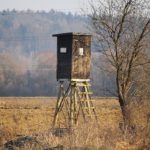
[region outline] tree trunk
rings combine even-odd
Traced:
[[[119,78],[119,68],[117,71],[116,80],[117,90],[119,103],[121,108],[122,115],[124,123],[126,126],[129,122],[129,112],[128,114],[126,99],[124,99],[124,94],[121,89],[120,86],[121,88],[120,83],[121,85]]]
[[[122,115],[124,123],[125,124],[127,124],[129,121],[128,113],[127,109],[127,105],[125,104],[123,99],[121,98],[123,97],[118,96],[119,103],[121,108]]]

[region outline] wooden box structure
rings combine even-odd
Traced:
[[[54,34],[53,36],[57,37],[57,80],[62,79],[89,79],[90,77],[90,69],[91,51],[91,36],[90,34],[80,33],[63,33],[61,34]]]
[[[91,92],[89,87],[91,86],[89,82],[90,80],[90,73],[91,51],[91,36],[90,34],[80,33],[62,33],[60,34],[55,34],[52,36],[57,37],[57,79],[59,82],[59,87],[58,98],[56,103],[56,107],[54,116],[53,125],[54,126],[58,125],[58,120],[62,120],[62,115],[64,116],[65,120],[68,120],[68,123],[69,127],[74,126],[72,125],[77,124],[80,114],[82,114],[83,119],[85,122],[87,117],[88,117],[97,119],[95,110],[90,96],[92,92]],[[69,84],[66,82],[69,81]]]

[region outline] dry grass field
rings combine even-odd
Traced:
[[[150,149],[150,105],[149,100],[139,103],[134,103],[134,109],[130,110],[130,117],[132,121],[133,127],[124,127],[122,123],[122,118],[120,108],[117,100],[113,98],[112,99],[104,98],[95,98],[94,104],[96,108],[98,119],[98,124],[93,122],[86,123],[84,124],[80,124],[70,132],[65,134],[63,137],[56,136],[51,132],[52,122],[56,100],[56,98],[48,97],[8,97],[4,98],[2,96],[0,99],[0,149],[11,149],[13,144],[13,149],[34,150],[45,150],[49,147],[53,147],[53,149],[79,150],[81,149],[94,150],[98,149],[103,150],[146,150]],[[28,143],[23,146],[17,145],[16,142],[20,138]],[[8,141],[14,141],[14,143],[8,146]]]

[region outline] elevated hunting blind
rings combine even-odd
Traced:
[[[62,79],[89,79],[90,77],[90,66],[91,48],[91,35],[87,34],[79,33],[61,33],[63,34],[58,34],[52,35],[57,37],[57,80]]]
[[[58,97],[56,105],[55,113],[53,122],[53,126],[59,125],[60,128],[60,119],[62,122],[62,117],[64,117],[64,120],[67,120],[67,125],[72,126],[78,122],[79,116],[82,116],[84,121],[86,121],[87,117],[93,118],[93,115],[97,120],[96,114],[91,98],[90,86],[91,86],[89,82],[90,80],[90,73],[91,51],[91,36],[90,34],[80,33],[63,33],[59,34],[55,34],[52,36],[57,37],[57,79],[59,82],[59,90]]]

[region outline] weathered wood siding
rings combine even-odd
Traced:
[[[57,79],[70,79],[71,77],[71,63],[72,57],[71,59],[72,55],[72,35],[67,35],[69,36],[59,36],[57,40]],[[61,53],[60,51],[61,47],[62,49],[63,47],[66,48],[66,53]]]
[[[73,38],[72,59],[72,73],[71,75],[72,79],[89,79],[90,77],[90,70],[91,54],[91,36],[87,35],[74,35]],[[83,48],[83,55],[78,54],[80,53],[80,51],[79,53],[80,48]]]
[[[62,79],[89,79],[90,77],[90,71],[91,53],[91,35],[84,34],[78,33],[63,33],[65,34],[60,34],[52,35],[57,37],[57,80]],[[61,52],[61,47],[63,50],[63,52]],[[64,52],[65,50],[66,48],[66,52]]]

